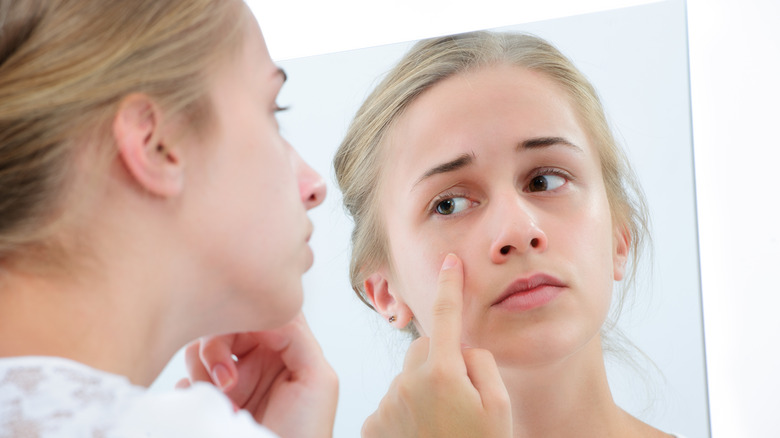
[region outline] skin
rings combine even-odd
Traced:
[[[313,264],[308,241],[313,228],[305,212],[323,202],[326,185],[280,135],[276,118],[276,97],[286,77],[272,62],[255,20],[248,22],[241,49],[226,58],[207,83],[215,117],[204,133],[195,133],[182,118],[166,114],[151,97],[141,94],[128,95],[120,102],[111,128],[117,155],[105,175],[94,173],[94,158],[85,153],[76,164],[89,179],[78,182],[102,189],[72,205],[73,220],[63,225],[56,238],[67,246],[64,270],[39,270],[34,260],[9,260],[4,266],[0,299],[0,356],[42,355],[66,357],[105,371],[127,376],[138,385],[149,385],[176,351],[192,340],[209,334],[255,330],[259,335],[240,343],[241,355],[262,356],[266,382],[256,397],[262,397],[262,406],[254,405],[257,417],[273,424],[274,430],[295,431],[288,436],[315,436],[332,430],[337,394],[337,379],[300,314],[302,298],[301,275]],[[70,245],[69,236],[78,236],[80,246]]]
[[[361,435],[367,437],[406,437],[410,436],[429,437],[510,437],[513,429],[509,396],[492,355],[488,350],[473,348],[462,348],[461,341],[463,294],[463,265],[456,255],[450,253],[445,259],[439,274],[430,338],[422,337],[414,341],[407,352],[402,373],[394,379],[379,408],[364,423]]]
[[[435,341],[438,311],[436,301],[440,266],[447,253],[457,254],[462,261],[462,344],[491,352],[509,394],[514,436],[655,436],[663,434],[628,415],[613,402],[606,379],[599,334],[609,309],[613,282],[623,278],[630,237],[612,221],[598,155],[565,92],[543,74],[514,66],[495,65],[447,78],[420,95],[396,122],[383,152],[386,158],[379,190],[380,209],[390,244],[390,263],[368,277],[364,287],[375,308],[385,316],[396,315],[395,325],[400,328],[412,320],[420,334]],[[393,386],[368,424],[368,432],[393,429],[393,418],[406,411],[409,418],[436,418],[436,403],[414,405],[436,387],[421,382],[413,392]],[[553,299],[529,310],[498,301],[514,281],[542,273],[557,279]],[[421,347],[412,346],[408,355],[417,356]],[[404,369],[399,379],[417,371]],[[466,363],[469,377],[475,373]]]

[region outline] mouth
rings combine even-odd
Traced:
[[[510,284],[497,300],[491,306],[507,307],[518,310],[528,310],[545,305],[551,301],[567,287],[565,283],[559,279],[553,276],[545,274],[533,274],[533,275],[519,279]]]

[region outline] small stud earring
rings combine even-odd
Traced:
[[[392,323],[396,321],[397,319],[398,318],[394,315],[391,315],[388,319],[389,323]]]

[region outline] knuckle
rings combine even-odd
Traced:
[[[506,411],[509,411],[511,402],[507,391],[502,387],[498,387],[496,388],[492,388],[486,396],[491,400],[492,404],[505,408]]]
[[[438,299],[434,304],[432,309],[432,313],[434,318],[439,316],[446,315],[450,315],[456,311],[457,307],[453,301],[448,299]]]
[[[190,363],[197,360],[199,361],[200,349],[200,341],[196,341],[191,343],[186,347],[185,352],[185,359],[187,363]]]
[[[409,380],[411,379],[402,378],[395,381],[395,389],[397,393],[399,399],[404,400],[410,400],[414,398],[415,389],[415,385]]]
[[[450,388],[454,381],[454,379],[450,369],[446,364],[438,363],[433,363],[428,367],[426,380],[429,381],[432,389],[437,392],[445,390],[445,391]]]
[[[332,390],[338,390],[339,386],[339,379],[338,375],[332,367],[328,366],[321,370],[319,374],[319,381],[323,382],[326,387]]]
[[[361,437],[370,437],[377,436],[377,431],[378,427],[375,416],[376,416],[376,412],[367,418],[363,424],[361,430]]]

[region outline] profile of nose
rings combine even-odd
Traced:
[[[515,255],[533,252],[542,252],[546,250],[547,244],[547,236],[538,224],[537,218],[530,207],[524,204],[522,200],[515,199],[502,201],[502,206],[493,210],[494,235],[489,249],[491,260],[495,263],[503,263]]]
[[[325,182],[321,175],[314,170],[306,163],[301,160],[298,166],[298,181],[300,197],[306,209],[311,209],[319,205],[324,201],[327,191]]]
[[[327,191],[325,182],[321,175],[306,163],[294,148],[285,140],[285,144],[289,148],[291,161],[294,173],[298,183],[299,193],[301,201],[307,210],[311,209],[319,205],[324,201]]]
[[[299,187],[302,201],[307,210],[315,207],[319,205],[324,201],[327,190],[326,185],[323,179],[319,174],[312,170],[313,178],[308,181],[301,181]]]

